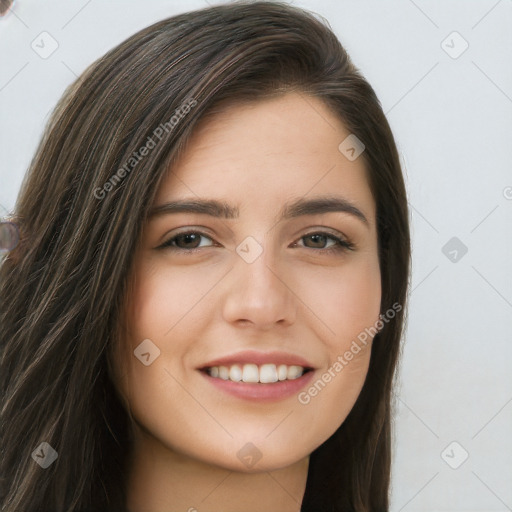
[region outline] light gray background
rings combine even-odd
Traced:
[[[512,0],[451,1],[395,0],[391,1],[317,0],[290,2],[324,15],[378,94],[398,142],[406,176],[412,216],[413,264],[409,318],[398,389],[392,500],[392,511],[512,511],[512,169]],[[94,60],[138,30],[167,16],[219,2],[202,0],[178,1],[19,0],[10,14],[0,20],[0,205],[0,216],[12,208],[23,177],[49,115],[67,85]],[[39,44],[44,30],[60,45],[52,55],[43,60],[30,45]],[[442,249],[453,236],[456,245]],[[463,245],[469,250],[461,258]],[[469,458],[459,466],[467,451]],[[466,40],[469,46],[460,56]]]

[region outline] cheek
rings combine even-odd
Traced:
[[[174,272],[170,276],[147,261],[138,262],[138,267],[130,288],[130,297],[126,311],[126,338],[121,345],[117,359],[118,375],[123,376],[120,380],[123,393],[133,408],[138,410],[142,416],[150,411],[145,411],[163,389],[167,395],[170,379],[165,370],[168,366],[169,351],[167,347],[169,338],[173,340],[173,357],[176,364],[181,365],[182,355],[179,345],[180,339],[173,337],[173,329],[177,324],[176,331],[180,326],[179,321],[190,307],[188,303],[194,301],[194,286],[190,284],[190,275],[186,278]],[[149,365],[143,364],[143,353],[149,353]],[[175,292],[178,288],[180,292],[178,301]],[[145,347],[144,352],[138,347]],[[137,358],[137,354],[141,355],[142,359]]]
[[[381,284],[378,258],[368,255],[369,257],[337,269],[330,275],[316,276],[314,282],[311,276],[302,277],[302,282],[309,294],[313,299],[311,309],[316,315],[312,316],[317,336],[322,339],[329,361],[318,373],[315,380],[298,397],[299,401],[306,409],[312,420],[323,422],[326,432],[334,432],[347,416],[355,403],[363,386],[367,374],[371,353],[372,340],[376,332],[375,324],[379,318],[381,297]],[[315,282],[314,288],[310,283]]]
[[[315,315],[319,331],[326,333],[322,337],[328,345],[331,356],[342,354],[359,335],[375,325],[379,318],[381,299],[381,279],[378,259],[373,256],[366,259],[361,258],[344,266],[333,269],[325,269],[321,275],[309,276],[302,278],[303,296],[308,298],[307,304]]]
[[[364,383],[367,373],[370,353],[370,344],[349,361],[345,357],[341,356],[320,372],[307,388],[298,395],[298,400],[310,421],[318,425],[318,437],[324,440],[334,433],[345,420],[356,402]]]
[[[132,291],[131,304],[129,308],[130,316],[128,320],[131,330],[131,338],[133,343],[140,343],[144,339],[154,337],[163,349],[172,338],[174,350],[178,350],[179,340],[172,334],[182,327],[182,322],[187,323],[188,315],[198,306],[208,290],[216,282],[214,273],[203,272],[199,275],[190,268],[173,268],[167,267],[161,263],[157,266],[145,261],[140,267]]]

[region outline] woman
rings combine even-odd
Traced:
[[[216,6],[166,19],[135,34],[90,66],[68,90],[54,112],[20,193],[12,220],[21,237],[1,266],[2,511],[270,511],[387,511],[391,453],[391,394],[404,320],[410,257],[407,199],[394,139],[374,91],[351,62],[333,33],[311,14],[281,3],[251,2]]]

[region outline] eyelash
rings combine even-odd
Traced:
[[[320,248],[304,247],[308,249],[320,251],[325,254],[343,253],[347,251],[353,251],[355,248],[355,244],[347,240],[345,240],[327,232],[315,231],[302,236],[299,240],[316,235],[324,236],[336,242],[335,245],[325,249]],[[179,252],[186,253],[195,252],[204,248],[205,247],[199,247],[187,249],[176,247],[172,245],[178,237],[192,234],[201,236],[209,239],[213,241],[211,237],[199,231],[187,231],[176,234],[161,245],[156,249],[168,249]]]

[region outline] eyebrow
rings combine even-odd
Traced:
[[[285,204],[278,217],[279,220],[285,220],[310,215],[318,215],[333,212],[340,212],[350,214],[364,223],[369,226],[368,220],[361,210],[348,200],[344,198],[336,196],[324,196],[311,199],[300,198],[291,202]],[[149,213],[149,220],[164,215],[179,213],[191,213],[208,215],[213,217],[227,219],[237,219],[239,216],[239,207],[230,205],[224,201],[209,199],[186,199],[167,202],[152,208]]]

